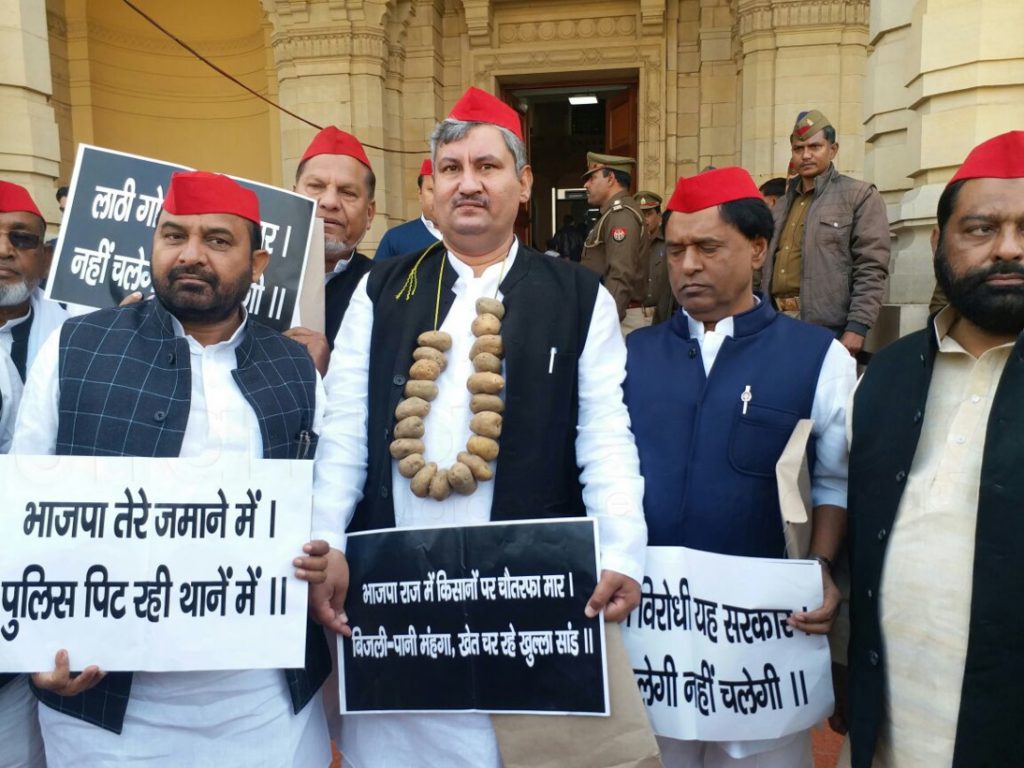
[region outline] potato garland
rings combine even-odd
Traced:
[[[475,371],[468,379],[466,385],[471,395],[470,408],[473,414],[470,424],[471,435],[464,451],[459,453],[457,461],[449,468],[441,468],[425,459],[424,421],[438,392],[436,381],[447,366],[446,353],[451,349],[452,339],[448,333],[436,330],[420,333],[402,398],[395,411],[396,423],[390,453],[398,462],[399,473],[410,481],[410,488],[415,496],[443,501],[453,493],[469,495],[475,492],[479,483],[491,480],[494,474],[490,464],[498,455],[505,403],[499,395],[506,385],[501,372],[503,354],[501,327],[505,311],[504,304],[495,298],[482,297],[476,301],[476,316],[470,328],[476,339],[469,355]]]

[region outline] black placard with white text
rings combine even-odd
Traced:
[[[609,714],[602,618],[587,619],[583,612],[597,582],[596,523],[588,518],[443,528],[396,529],[349,535],[346,552],[352,574],[345,609],[354,635],[339,644],[340,696],[342,712],[453,711]]]
[[[152,290],[150,259],[154,230],[172,173],[191,169],[174,164],[82,144],[79,148],[66,208],[47,287],[47,296],[53,300],[97,308],[116,306],[126,296],[136,290],[148,295]],[[310,199],[282,189],[242,179],[234,179],[258,195],[264,248],[271,253],[267,267],[259,282],[251,286],[245,305],[252,316],[280,331],[290,329],[304,274],[316,205]]]

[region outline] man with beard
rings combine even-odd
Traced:
[[[312,458],[322,407],[322,385],[304,348],[247,317],[243,303],[251,283],[261,275],[269,256],[260,246],[260,219],[257,196],[223,175],[195,172],[173,174],[154,235],[151,264],[156,299],[73,318],[45,343],[27,384],[16,430],[13,453],[104,456],[197,457],[227,455],[277,459]],[[330,748],[319,689],[331,665],[322,631],[310,624],[305,669],[156,673],[102,673],[93,665],[73,677],[67,652],[58,651],[53,671],[32,676],[40,700],[39,717],[49,763],[55,766],[249,765],[300,766],[329,764]],[[327,543],[309,542],[295,562],[298,579],[323,580]]]
[[[950,302],[921,331],[908,335],[881,351],[870,364],[854,398],[850,468],[850,562],[851,566],[850,735],[854,768],[918,766],[1007,766],[1020,764],[1020,684],[1024,677],[1024,613],[1015,602],[1024,588],[1024,473],[1020,472],[1024,455],[1024,271],[1024,131],[1012,131],[973,148],[940,197],[932,242],[937,280]]]
[[[294,191],[317,200],[316,216],[324,221],[325,237],[325,331],[323,335],[302,327],[291,329],[284,334],[305,345],[321,374],[326,372],[331,349],[352,295],[361,278],[372,267],[373,261],[356,250],[371,225],[375,212],[375,175],[362,144],[356,137],[333,126],[327,126],[315,136],[303,154],[296,171]]]
[[[0,324],[0,356],[3,368],[0,372],[3,400],[0,418],[0,450],[5,452],[11,438],[21,386],[44,341],[68,316],[59,304],[45,300],[39,286],[49,269],[51,255],[44,244],[45,220],[26,189],[15,184],[0,180]],[[0,673],[0,745],[0,768],[43,766],[42,745],[36,720],[36,706],[25,677]]]
[[[379,263],[384,260],[416,251],[421,251],[439,241],[442,235],[435,226],[433,207],[434,198],[433,191],[434,187],[432,161],[428,158],[422,161],[417,180],[418,196],[421,209],[421,216],[389,229],[384,235],[375,253],[374,262]]]
[[[44,246],[45,220],[26,189],[16,184],[0,181],[0,295],[0,345],[12,358],[23,382],[44,340],[67,318],[67,312],[57,303],[46,300],[39,286],[49,271],[51,255]]]
[[[444,242],[426,254],[413,253],[384,262],[362,279],[339,334],[327,380],[329,402],[315,473],[314,531],[332,543],[329,580],[310,592],[310,613],[337,632],[348,631],[343,609],[347,571],[342,550],[345,532],[398,527],[465,525],[541,517],[594,516],[600,529],[602,575],[586,609],[591,618],[604,608],[607,621],[622,621],[638,602],[646,539],[637,455],[621,394],[625,357],[614,301],[595,273],[523,246],[513,234],[518,207],[530,199],[532,180],[518,112],[491,95],[470,87],[432,134],[436,214]],[[343,719],[340,744],[346,763],[363,768],[402,766],[445,766],[449,768],[497,768],[501,762],[494,730],[486,714],[362,714]],[[395,429],[395,409],[403,395],[419,334],[436,328],[451,340],[436,382],[437,393],[423,422],[424,459],[440,467],[433,496],[421,495],[388,450]],[[476,365],[470,358],[477,301],[500,302],[503,361],[494,357],[508,385],[489,400],[491,412],[501,412],[500,448],[485,459],[471,439],[471,394],[466,384]],[[457,466],[474,466],[479,485],[454,493],[448,481]]]

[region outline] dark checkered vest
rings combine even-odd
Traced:
[[[58,455],[173,457],[179,455],[190,410],[191,388],[190,352],[187,340],[175,335],[170,315],[155,299],[127,307],[104,310],[66,321],[60,332]],[[257,322],[250,322],[236,351],[237,365],[232,377],[257,416],[266,459],[313,458],[317,436],[312,432],[315,404],[315,369],[304,347]],[[36,689],[39,700],[53,709],[121,734],[132,683],[132,673],[109,673],[96,688],[71,698]],[[331,659],[322,628],[310,622],[307,628],[305,669],[284,670],[296,714],[315,694],[331,670]]]

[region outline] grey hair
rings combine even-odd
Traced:
[[[430,137],[431,156],[436,161],[437,150],[442,146],[463,140],[472,129],[481,125],[492,125],[499,130],[506,146],[514,158],[516,175],[519,176],[528,164],[526,149],[524,142],[507,128],[489,123],[456,120],[449,118],[437,124]]]

